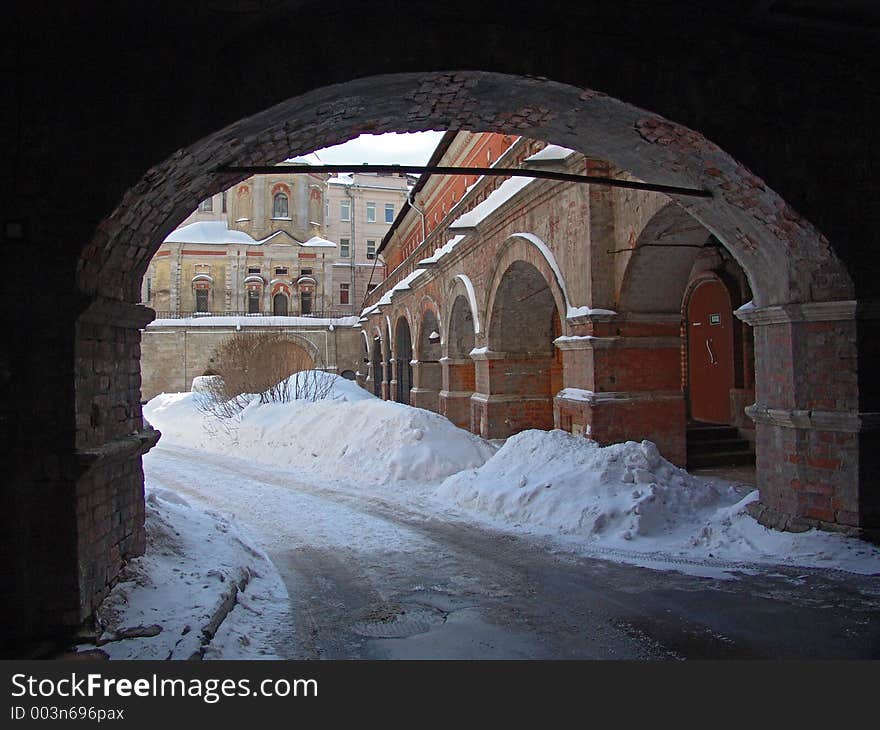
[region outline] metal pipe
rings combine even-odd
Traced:
[[[435,174],[442,175],[477,175],[501,177],[526,177],[559,181],[648,191],[674,195],[708,198],[713,197],[713,193],[706,189],[692,188],[637,181],[542,170],[530,170],[517,168],[428,166],[362,164],[364,165],[316,165],[312,166],[280,165],[258,166],[219,166],[214,170],[214,174],[243,174],[247,175],[333,173],[348,172]]]

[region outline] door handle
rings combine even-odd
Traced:
[[[712,340],[711,338],[707,338],[705,341],[710,360],[710,364],[714,365],[717,364],[717,360],[711,346]]]

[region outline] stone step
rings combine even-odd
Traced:
[[[688,454],[687,465],[689,469],[697,468],[750,465],[755,463],[755,455],[750,451],[717,451],[710,453],[703,453],[694,455]]]

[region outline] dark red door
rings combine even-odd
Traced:
[[[695,420],[713,423],[730,423],[730,391],[734,384],[733,351],[733,319],[731,302],[726,288],[718,281],[708,281],[698,285],[691,295],[688,305],[688,364],[691,417]]]

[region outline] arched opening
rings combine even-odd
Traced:
[[[440,323],[433,309],[427,308],[423,312],[418,332],[418,342],[413,369],[413,386],[411,392],[411,404],[415,406],[438,412],[439,408],[438,399],[442,384]]]
[[[279,192],[274,195],[273,200],[273,213],[272,217],[275,219],[287,219],[289,216],[289,211],[288,198],[286,194]]]
[[[487,392],[473,395],[472,399],[480,403],[479,433],[487,438],[505,438],[526,429],[551,429],[554,425],[553,400],[557,381],[558,364],[554,342],[562,328],[555,298],[547,281],[535,265],[516,259],[504,272],[494,293],[488,329],[488,350],[473,357],[486,369]]]
[[[443,359],[443,389],[440,394],[440,412],[461,428],[471,428],[471,409],[470,400],[475,388],[475,365],[470,356],[475,347],[474,320],[466,293],[459,293],[454,300],[450,311],[446,347],[446,355]]]
[[[236,182],[236,175],[215,175],[217,164],[270,162],[341,140],[366,129],[380,131],[465,126],[529,134],[605,158],[643,179],[662,177],[663,182],[706,185],[716,193],[712,200],[683,204],[727,245],[754,279],[757,308],[852,300],[853,290],[848,275],[823,237],[757,178],[697,133],[604,95],[540,79],[478,72],[394,75],[361,79],[293,97],[288,89],[267,89],[232,108],[242,117],[273,99],[292,97],[283,104],[240,121],[214,134],[207,134],[218,122],[206,119],[155,142],[143,156],[131,156],[118,178],[158,160],[157,150],[168,156],[124,196],[108,182],[104,196],[82,217],[91,231],[109,200],[122,200],[77,261],[77,293],[92,297],[92,305],[69,329],[68,353],[77,353],[76,403],[68,403],[69,382],[59,384],[59,400],[67,410],[58,423],[77,424],[77,435],[54,431],[34,438],[35,443],[55,437],[71,451],[92,452],[143,430],[140,411],[128,384],[137,372],[119,372],[102,392],[88,353],[119,338],[132,353],[137,345],[137,329],[150,315],[129,305],[137,300],[141,274],[161,238],[208,193],[217,192]],[[769,364],[788,366],[773,357],[780,339],[767,333],[755,339],[768,364],[758,389],[767,448],[790,441],[791,426],[778,420],[776,412],[807,413],[823,409],[859,418],[859,387],[840,385],[843,395],[830,405],[802,392],[787,401]],[[791,507],[786,485],[797,476],[792,470],[769,473],[761,494],[779,511],[862,525],[861,491],[850,488],[859,481],[859,466],[849,466],[849,473],[834,474],[835,490],[859,492],[845,509]],[[823,346],[802,323],[817,312],[795,307],[779,314],[782,326],[798,339],[797,360],[781,377],[794,384],[797,368],[814,359],[811,353]],[[132,505],[139,500],[141,476],[136,466],[124,485],[112,480],[110,465],[98,464],[88,476],[96,491],[111,483]],[[127,414],[118,424],[96,424],[87,419],[99,395]],[[74,536],[64,546],[84,564],[104,566],[103,547],[77,543]],[[854,318],[842,310],[831,321],[843,323],[831,337],[860,343]],[[138,553],[136,515],[127,529],[120,555]],[[85,612],[103,587],[73,586]],[[670,105],[667,115],[697,124],[705,115]],[[840,447],[859,452],[862,436],[856,429]],[[627,82],[613,83],[614,75],[604,74],[610,90],[627,97]],[[333,67],[313,85],[348,77]],[[631,99],[650,107],[658,91],[632,95]],[[810,441],[833,431],[809,422]],[[41,500],[36,495],[19,511],[36,513]],[[71,535],[90,535],[90,524],[77,524]],[[720,139],[737,139],[734,131],[719,127]],[[534,70],[501,63],[501,67],[525,74]],[[768,324],[763,315],[749,315],[758,327]],[[439,69],[456,61],[440,59],[431,65]],[[619,79],[634,79],[642,73],[616,73]],[[768,169],[781,174],[787,160]],[[113,568],[93,572],[116,575]]]
[[[629,338],[627,346],[614,351],[613,370],[633,374],[629,380],[615,383],[614,388],[637,392],[642,404],[610,399],[602,406],[606,412],[627,408],[633,416],[652,426],[642,436],[656,441],[667,458],[688,467],[721,466],[754,463],[754,425],[744,412],[754,399],[754,361],[751,344],[751,330],[736,318],[733,311],[753,296],[746,274],[717,238],[679,206],[667,203],[650,216],[621,265],[622,277],[616,306],[623,323],[620,333]],[[613,437],[614,432],[606,415],[602,437]],[[629,426],[624,417],[616,423]]]
[[[274,295],[273,300],[273,316],[288,316],[288,297],[284,294],[279,292]]]
[[[372,391],[374,395],[381,398],[383,396],[382,387],[384,376],[382,349],[381,340],[378,337],[373,340],[372,354],[370,366],[370,377],[372,380]]]
[[[413,356],[412,343],[410,329],[407,319],[402,316],[397,319],[395,330],[395,345],[393,353],[394,357],[392,386],[395,394],[394,400],[400,403],[410,404],[410,393],[413,382],[413,368],[411,363]]]

